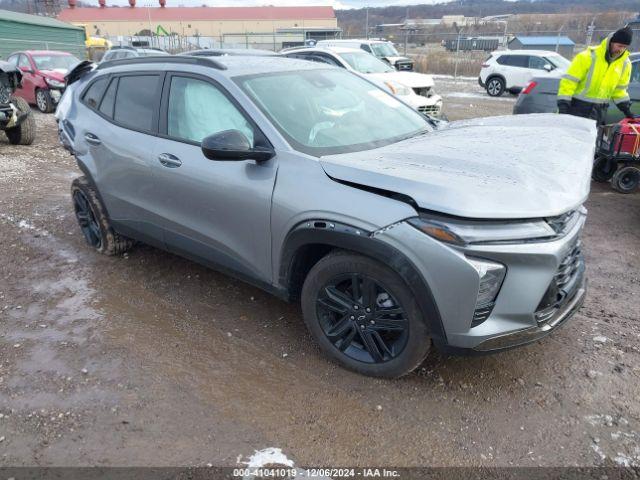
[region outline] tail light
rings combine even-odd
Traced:
[[[481,68],[486,68],[490,66],[488,63],[485,63],[481,65]]]
[[[530,94],[534,89],[535,89],[538,84],[537,82],[533,81],[527,85],[527,87],[520,93],[524,95]]]

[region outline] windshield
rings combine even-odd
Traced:
[[[399,54],[393,45],[389,43],[372,43],[371,47],[374,53],[378,57],[395,57],[399,56]]]
[[[138,51],[138,55],[146,57],[147,56],[157,56],[168,55],[168,53],[161,50],[141,49],[139,50]]]
[[[367,150],[390,144],[432,129],[426,118],[365,80],[344,70],[326,70],[315,69],[291,72],[280,72],[268,75],[241,77],[235,80],[297,150],[316,156]]]
[[[567,70],[570,65],[570,61],[559,55],[552,55],[545,58],[551,63],[551,64],[557,68],[563,69]]]
[[[62,70],[67,71],[80,62],[79,59],[71,55],[33,55],[33,59],[38,70]]]
[[[391,72],[396,71],[386,63],[380,60],[374,56],[365,52],[354,52],[352,53],[343,53],[339,55],[356,71],[364,74],[377,73],[381,73]]]

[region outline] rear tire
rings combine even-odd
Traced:
[[[108,256],[118,255],[124,253],[135,244],[132,240],[119,234],[113,229],[107,216],[106,211],[94,188],[84,176],[74,179],[71,186],[71,194],[76,217],[87,244],[98,252]]]
[[[594,162],[592,173],[592,179],[597,182],[607,182],[612,179],[612,178],[616,172],[617,167],[617,163],[616,161],[605,156],[597,156]]]
[[[5,133],[10,143],[14,145],[30,145],[35,141],[36,133],[36,127],[34,115],[27,101],[20,97],[12,97],[11,102],[19,112],[21,114],[27,113],[27,117],[16,127],[6,129]]]
[[[486,86],[486,90],[489,96],[494,97],[498,97],[502,96],[505,91],[506,86],[504,80],[499,77],[492,77],[487,80]]]
[[[430,349],[431,341],[419,307],[408,286],[397,273],[383,264],[367,257],[346,252],[337,252],[325,256],[311,269],[304,282],[301,301],[304,319],[309,330],[324,352],[342,366],[365,375],[390,378],[396,378],[411,372],[423,361]]]
[[[611,181],[613,188],[617,191],[624,194],[629,194],[634,192],[640,184],[640,169],[633,166],[624,166],[616,171]]]
[[[50,92],[47,90],[41,89],[37,89],[36,92],[36,104],[39,110],[43,113],[49,113],[53,111],[55,107]]]

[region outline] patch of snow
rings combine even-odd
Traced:
[[[604,336],[594,336],[592,340],[596,343],[606,343],[608,340],[608,338]]]
[[[595,444],[592,444],[591,447],[594,451],[600,458],[601,461],[604,461],[606,459],[606,455],[603,452],[599,445]]]
[[[294,467],[294,462],[286,457],[280,448],[269,447],[262,450],[256,451],[249,458],[247,462],[238,462],[246,464],[248,468],[258,468],[263,467],[266,465],[271,465],[275,464],[280,465],[284,465],[288,467]]]
[[[452,75],[436,74],[431,74],[432,78],[436,79],[455,80],[457,78]],[[457,80],[467,81],[471,81],[475,82],[477,81],[477,77],[465,76],[459,76],[458,75]]]
[[[49,232],[43,229],[39,229],[27,220],[18,218],[11,215],[4,214],[0,213],[0,219],[13,224],[22,230],[26,230],[35,232],[41,236],[50,236]]]

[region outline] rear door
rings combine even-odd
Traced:
[[[270,230],[271,198],[276,179],[277,157],[262,163],[251,161],[214,161],[206,158],[201,149],[201,142],[206,136],[231,129],[241,131],[253,145],[269,145],[265,137],[231,95],[220,85],[208,77],[176,72],[167,76],[164,89],[160,128],[160,138],[154,147],[153,166],[161,195],[164,236],[168,249],[207,264],[236,272],[245,278],[271,283]]]
[[[74,126],[87,147],[95,169],[95,180],[112,222],[124,233],[161,247],[162,232],[157,214],[160,209],[151,167],[154,146],[157,141],[158,115],[164,73],[146,71],[101,77],[92,83],[83,95],[82,102],[93,111],[83,124]]]

